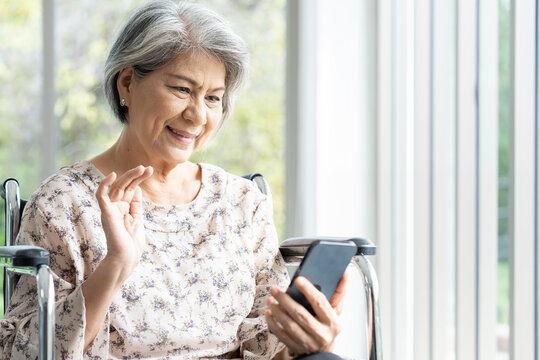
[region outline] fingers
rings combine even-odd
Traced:
[[[133,180],[137,178],[141,175],[144,170],[144,167],[140,165],[132,169],[127,171],[123,174],[114,182],[109,190],[109,198],[116,200],[122,197],[125,190]]]
[[[103,211],[107,208],[110,203],[110,201],[108,193],[108,186],[112,184],[115,180],[117,176],[115,172],[112,172],[103,179],[100,184],[96,192],[96,197],[101,210]]]
[[[266,310],[265,315],[266,320],[269,328],[271,332],[275,335],[286,345],[290,352],[292,352],[297,355],[303,354],[303,349],[300,348],[299,343],[293,340],[274,318],[271,310]]]
[[[150,166],[146,167],[145,166],[143,173],[137,178],[132,181],[128,186],[126,190],[127,191],[131,191],[135,192],[136,188],[138,188],[141,183],[150,177],[153,173],[153,168]]]
[[[300,276],[295,279],[295,284],[299,290],[303,293],[306,298],[311,305],[316,314],[318,318],[322,323],[329,324],[334,322],[332,315],[336,316],[334,310],[326,298],[324,294],[317,289],[312,283],[305,278]]]
[[[304,348],[309,349],[310,352],[314,352],[326,347],[333,341],[333,326],[335,322],[327,324],[322,323],[300,304],[293,299],[286,293],[281,291],[274,286],[271,290],[273,297],[270,297],[267,302],[272,312],[274,318],[290,335],[296,339],[300,339]],[[314,291],[318,291],[314,286]]]
[[[280,312],[282,309],[304,329],[317,328],[319,323],[304,306],[298,303],[286,293],[274,287],[271,289],[271,293],[280,306]],[[268,300],[271,301],[272,297]]]
[[[298,354],[315,352],[321,347],[311,334],[307,332],[301,323],[307,324],[309,321],[308,317],[313,320],[311,326],[318,328],[318,323],[305,308],[297,303],[293,305],[294,310],[288,309],[281,301],[279,302],[273,297],[269,297],[267,301],[273,320],[280,325],[280,328],[276,330],[287,339],[291,339],[291,344],[294,348],[293,351]],[[277,296],[283,295],[293,301],[287,294],[282,293]],[[296,321],[297,317],[303,317],[303,321]],[[306,325],[307,330],[312,328]]]
[[[153,171],[152,167],[145,167],[140,165],[130,170],[129,170],[120,176],[111,186],[109,192],[109,196],[112,201],[116,201],[122,199],[126,197],[131,198],[140,183],[148,178],[152,175]]]
[[[104,214],[109,214],[110,206],[113,201],[120,212],[124,214],[129,212],[133,218],[140,218],[142,215],[142,193],[139,186],[141,182],[149,178],[153,173],[153,168],[141,165],[126,172],[119,177],[115,172],[111,173],[102,180],[96,192],[96,197],[98,201],[100,208]]]

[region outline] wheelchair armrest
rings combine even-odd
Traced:
[[[312,242],[319,240],[341,242],[346,241],[351,241],[355,243],[357,247],[356,255],[375,255],[376,251],[376,246],[370,240],[361,238],[333,237],[295,237],[284,240],[280,245],[280,250],[283,257],[296,256],[304,256]]]
[[[0,261],[11,260],[10,266],[17,267],[36,267],[49,264],[49,252],[44,249],[40,247],[34,246],[29,246],[19,245],[17,246],[0,247]]]

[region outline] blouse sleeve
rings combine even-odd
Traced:
[[[250,313],[239,328],[239,336],[242,343],[241,350],[244,359],[271,359],[285,347],[268,329],[264,314],[267,307],[266,300],[270,295],[270,286],[277,286],[284,289],[288,286],[290,280],[282,257],[279,252],[279,247],[277,235],[273,220],[273,211],[270,199],[265,197],[256,209],[253,218],[253,235],[255,243],[253,252],[254,256],[256,291],[253,306]]]
[[[56,359],[83,359],[85,320],[85,306],[82,290],[82,284],[90,261],[102,257],[85,249],[81,244],[87,231],[82,225],[83,221],[73,219],[74,207],[62,212],[52,204],[46,208],[54,211],[54,213],[42,210],[36,203],[31,201],[27,205],[17,240],[18,244],[41,246],[50,252],[50,267],[53,273],[55,289],[55,334],[54,343]],[[38,354],[38,323],[36,287],[35,277],[22,276],[17,285],[4,319],[0,320],[0,358],[5,359],[36,359]],[[107,327],[105,323],[90,349],[96,359],[107,358],[107,346],[102,346],[109,341]]]

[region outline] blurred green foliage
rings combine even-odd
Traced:
[[[39,119],[41,92],[40,61],[41,41],[40,32],[41,2],[28,0],[14,1],[2,0],[0,4],[0,37],[2,41],[0,47],[0,110],[0,178],[13,177],[24,179],[26,185],[22,192],[27,197],[39,183],[40,165],[41,161],[40,140],[41,124]]]
[[[504,324],[508,325],[510,316],[509,317],[510,302],[509,295],[510,291],[509,276],[509,265],[508,261],[499,261],[498,264],[497,281],[498,279],[497,288],[497,322],[500,324]]]

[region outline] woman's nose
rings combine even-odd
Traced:
[[[192,99],[189,103],[184,112],[184,118],[192,122],[197,125],[204,125],[206,122],[206,110],[204,100]]]

